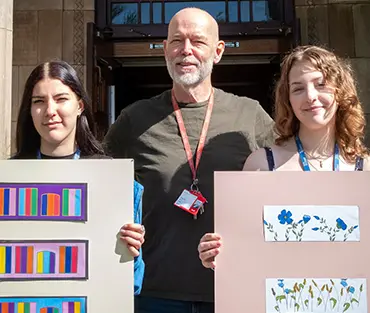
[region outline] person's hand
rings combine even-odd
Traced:
[[[204,267],[214,269],[216,266],[215,258],[220,252],[220,248],[222,244],[221,237],[221,236],[215,233],[207,233],[202,237],[198,246],[199,257]]]
[[[129,251],[132,256],[135,257],[139,256],[139,251],[143,243],[144,243],[145,229],[143,225],[139,224],[131,223],[133,224],[127,224],[122,227],[120,231],[120,237],[122,241],[126,244]]]

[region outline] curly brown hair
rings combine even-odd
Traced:
[[[333,53],[323,48],[315,46],[299,46],[285,56],[281,65],[281,75],[275,89],[275,129],[278,135],[275,144],[280,145],[285,142],[298,133],[300,123],[294,113],[289,100],[290,89],[289,88],[289,73],[295,63],[305,61],[311,63],[314,68],[322,73],[326,82],[335,87],[335,99],[339,105],[336,114],[336,139],[342,156],[348,162],[353,163],[357,157],[364,157],[368,155],[368,151],[363,142],[365,127],[365,119],[363,109],[358,97],[352,70],[348,62],[338,57]]]

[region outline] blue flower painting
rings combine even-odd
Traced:
[[[265,237],[267,241],[359,241],[360,237],[359,220],[359,212],[357,206],[310,206],[306,205],[286,206],[272,206],[268,205],[264,207],[264,217],[263,221],[265,232]]]
[[[281,224],[292,224],[293,220],[291,217],[292,217],[292,213],[290,211],[286,211],[285,209],[283,210],[282,210],[280,214],[279,213],[278,218]]]
[[[277,312],[281,313],[300,312],[333,312],[362,313],[367,311],[366,291],[365,287],[366,279],[317,279],[306,278],[302,279],[266,279],[266,288],[268,296],[266,303],[266,312]]]

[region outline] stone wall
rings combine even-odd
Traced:
[[[296,0],[296,14],[301,20],[301,34],[302,44],[319,44],[333,49],[338,54],[343,57],[349,58],[356,75],[360,99],[364,107],[368,124],[370,123],[370,36],[369,32],[370,28],[370,0],[359,0],[355,1],[341,0]],[[370,125],[368,125],[367,130],[366,143],[370,147]]]
[[[86,23],[94,20],[94,0],[14,0],[14,25],[13,48],[12,89],[12,113],[11,117],[12,125],[12,149],[14,152],[16,121],[25,81],[32,70],[37,64],[54,59],[61,59],[66,61],[74,66],[83,80],[85,80],[85,69]]]
[[[14,146],[14,130],[20,101],[25,81],[30,72],[38,63],[55,58],[62,59],[74,65],[85,82],[85,63],[86,23],[94,20],[94,0],[14,0],[14,20],[12,90],[12,142]],[[295,0],[297,17],[301,18],[301,30],[302,44],[319,44],[331,48],[339,55],[350,58],[357,77],[360,97],[365,109],[367,119],[370,125],[370,70],[370,37],[369,33],[370,25],[370,0]],[[367,143],[370,147],[370,127],[367,127]]]

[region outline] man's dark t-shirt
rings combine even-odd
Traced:
[[[197,173],[199,181],[199,189],[208,201],[205,207],[205,212],[195,220],[190,214],[176,207],[174,203],[185,188],[189,188],[192,182],[192,176],[171,102],[171,92],[167,91],[151,99],[139,101],[124,109],[109,131],[105,139],[106,152],[115,158],[133,158],[135,162],[136,179],[145,187],[143,202],[143,223],[146,228],[146,241],[143,246],[143,258],[146,265],[142,295],[163,298],[191,301],[213,301],[214,297],[213,271],[203,267],[199,259],[197,249],[200,238],[207,232],[212,232],[214,228],[214,214],[213,177],[214,171],[241,171],[248,155],[259,147],[271,145],[273,140],[273,121],[257,102],[251,99],[237,96],[215,89],[213,110],[205,145]],[[203,124],[208,102],[201,103],[179,104],[184,121],[192,152],[196,150]]]

